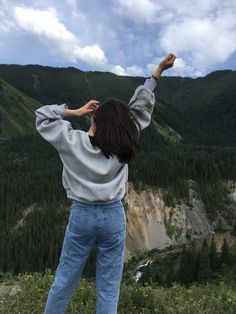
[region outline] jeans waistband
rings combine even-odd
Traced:
[[[117,200],[111,203],[89,203],[83,202],[76,200],[73,199],[71,200],[73,205],[76,205],[84,207],[91,207],[96,208],[100,207],[105,208],[110,208],[118,206],[123,205],[123,204],[121,200]]]

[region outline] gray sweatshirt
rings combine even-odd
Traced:
[[[62,181],[68,199],[79,201],[92,204],[107,204],[120,200],[125,196],[126,190],[126,183],[128,180],[128,163],[120,163],[116,155],[108,159],[104,155],[99,147],[93,147],[90,141],[88,132],[80,130],[74,129],[69,121],[62,119],[67,116],[63,110],[68,109],[67,104],[54,104],[52,105],[46,105],[39,108],[35,111],[36,117],[36,128],[40,135],[56,149],[63,164]],[[153,91],[156,86],[156,82],[150,79],[146,79],[145,83],[137,88],[128,104],[132,111],[133,116],[138,120],[141,126],[141,130],[147,127],[150,123],[155,101],[155,96]]]

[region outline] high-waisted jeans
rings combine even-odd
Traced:
[[[120,291],[120,285],[123,271],[125,252],[126,228],[126,217],[124,207],[121,200],[108,204],[89,204],[73,200],[72,202],[68,224],[67,225],[58,266],[57,267],[54,281],[50,288],[44,314],[64,314],[74,291],[78,284],[85,266],[90,252],[96,242],[96,314],[116,314],[117,310]]]

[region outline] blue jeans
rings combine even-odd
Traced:
[[[44,314],[61,314],[65,312],[72,295],[78,284],[87,261],[90,251],[96,242],[96,314],[116,314],[117,310],[120,291],[120,285],[123,271],[125,251],[126,229],[126,216],[122,201],[119,200],[109,204],[89,204],[73,200],[72,202],[68,224],[67,225],[58,266],[57,267],[54,280],[49,292]]]

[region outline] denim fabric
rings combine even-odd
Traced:
[[[49,292],[44,314],[61,314],[65,312],[72,295],[78,284],[82,274],[92,247],[96,244],[96,314],[116,314],[117,310],[120,291],[120,284],[123,271],[125,252],[126,228],[126,216],[122,201],[119,200],[109,204],[93,204],[83,203],[79,201],[72,201],[70,214],[63,242],[62,249],[54,280]]]

